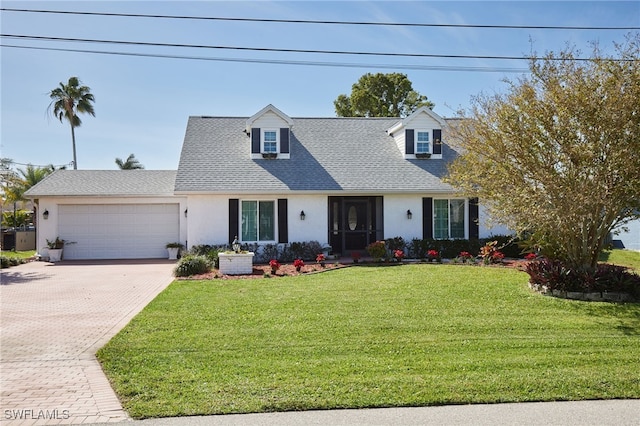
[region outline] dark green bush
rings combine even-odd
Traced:
[[[4,256],[0,256],[0,269],[7,268],[12,267],[10,266],[15,266],[26,263],[26,260],[21,258],[5,256],[3,255]]]
[[[189,254],[184,256],[179,260],[177,265],[173,272],[175,277],[182,277],[206,273],[210,272],[212,263],[205,255],[195,255]]]
[[[312,240],[313,241],[301,242],[293,242],[284,247],[279,259],[285,262],[291,262],[296,259],[301,259],[305,261],[315,261],[317,255],[323,252],[323,247],[318,241]]]
[[[437,250],[442,258],[451,259],[455,258],[462,252],[467,252],[474,255],[478,254],[481,246],[480,240],[474,239],[468,240],[464,239],[448,240],[420,239],[413,239],[408,246],[408,255],[410,258],[421,259],[426,259],[428,250]]]
[[[385,240],[387,248],[387,249],[393,253],[394,251],[399,250],[400,250],[406,253],[407,249],[407,245],[402,237],[395,237],[391,238]]]
[[[481,240],[485,243],[493,241],[497,241],[497,249],[501,252],[508,258],[523,258],[523,253],[524,247],[520,239],[513,235],[497,235]]]

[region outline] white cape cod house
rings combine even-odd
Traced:
[[[483,211],[476,201],[459,197],[452,187],[442,182],[448,164],[457,154],[447,143],[449,123],[426,107],[405,118],[294,118],[269,105],[251,117],[189,117],[178,171],[128,170],[99,171],[85,170],[59,170],[29,190],[26,195],[38,202],[38,250],[58,236],[75,244],[65,246],[65,259],[166,258],[165,244],[174,240],[189,246],[200,244],[227,244],[237,236],[242,242],[265,244],[317,241],[332,248],[333,252],[347,255],[352,251],[363,250],[369,243],[387,238],[402,237],[407,241],[414,239],[466,239],[508,233],[507,229],[487,229],[483,224]]]

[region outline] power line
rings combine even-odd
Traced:
[[[378,64],[356,63],[309,61],[275,60],[259,59],[235,58],[208,57],[161,54],[139,53],[93,50],[54,48],[1,44],[0,47],[49,51],[53,51],[96,54],[167,59],[199,60],[208,61],[246,63],[272,64],[281,65],[313,66],[334,67],[361,68],[399,69],[416,70],[447,71],[490,72],[515,72],[517,73],[528,72],[529,69],[489,67],[443,66],[434,66],[403,64],[394,65],[392,64]]]
[[[148,42],[91,39],[25,35],[5,34],[0,34],[1,37],[24,40],[73,42],[86,43],[141,46],[152,47],[170,47],[227,50],[265,52],[294,53],[344,55],[373,56],[400,57],[429,58],[464,59],[507,60],[528,60],[532,58],[522,56],[466,55],[440,54],[402,53],[376,52],[348,51],[324,50],[297,49],[255,47],[224,46],[216,45],[182,44],[170,43]],[[571,58],[572,61],[591,61],[591,58]],[[546,58],[552,60],[564,61],[569,59],[563,58]],[[618,61],[632,61],[623,59],[617,60]]]
[[[38,9],[28,9],[0,8],[1,11],[15,12],[57,14],[97,16],[167,19],[222,21],[299,24],[349,25],[374,26],[430,27],[502,29],[531,29],[554,30],[639,30],[639,26],[604,27],[586,26],[536,26],[514,25],[468,24],[448,24],[381,22],[353,21],[311,20],[287,19],[249,18],[225,17],[211,17],[180,15],[143,14],[123,13],[91,12],[46,10]]]

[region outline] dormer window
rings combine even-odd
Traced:
[[[263,130],[262,137],[262,153],[273,154],[278,153],[278,136],[279,130],[269,129],[267,130]]]
[[[415,154],[426,154],[431,153],[431,149],[429,137],[429,131],[420,131],[419,129],[416,133],[416,139]]]
[[[245,131],[250,137],[251,148],[250,153],[252,159],[290,159],[290,142],[292,135],[291,130],[293,126],[293,120],[272,105],[269,105],[247,120],[246,124]]]

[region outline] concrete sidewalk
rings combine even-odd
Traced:
[[[173,280],[171,271],[176,261],[160,260],[139,261],[64,261],[59,263],[33,262],[0,271],[0,390],[0,423],[5,424],[73,424],[129,421],[95,357],[95,352],[112,337]]]
[[[489,404],[372,409],[352,410],[335,410],[233,415],[152,419],[134,422],[142,426],[240,426],[248,425],[271,426],[318,425],[346,426],[367,425],[392,425],[397,426],[430,425],[484,425],[538,426],[543,425],[582,426],[640,426],[640,400],[606,400],[604,401],[585,401],[503,404]]]

